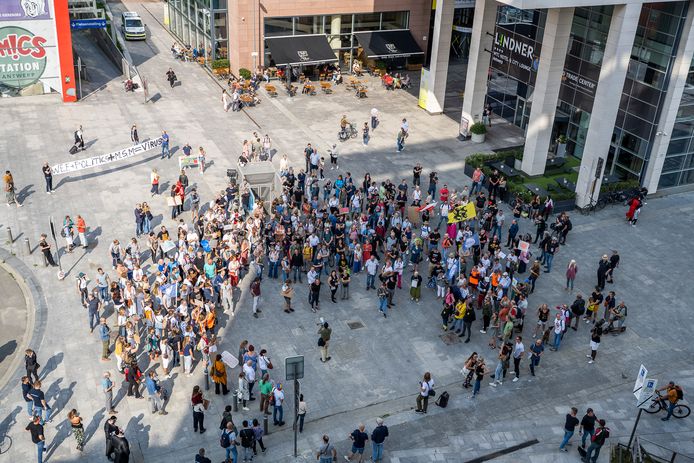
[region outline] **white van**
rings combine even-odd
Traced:
[[[145,27],[138,13],[134,12],[123,12],[121,25],[122,31],[126,40],[142,40],[146,39]]]

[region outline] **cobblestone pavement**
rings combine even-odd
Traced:
[[[694,295],[688,282],[694,193],[649,200],[637,228],[624,225],[622,208],[614,207],[588,217],[576,216],[568,242],[555,258],[553,272],[542,275],[530,303],[530,314],[541,303],[570,303],[573,296],[563,291],[563,270],[570,259],[578,260],[577,291],[588,292],[596,282],[596,263],[602,254],[618,248],[622,261],[613,289],[629,306],[628,332],[617,337],[605,336],[595,364],[587,365],[588,328],[570,333],[560,352],[547,352],[535,381],[529,381],[526,364],[522,366],[522,380],[493,390],[484,383],[481,396],[473,403],[460,388],[461,361],[474,349],[496,363],[477,322],[470,344],[444,342],[439,323],[440,304],[427,289],[420,303],[412,304],[403,291],[397,291],[395,308],[387,320],[378,314],[374,293],[364,291],[364,276],[355,277],[350,300],[332,305],[324,293],[320,314],[312,314],[304,302],[293,315],[281,313],[278,283],[264,279],[260,319],[251,318],[245,281],[236,318],[220,316],[222,347],[234,353],[243,338],[268,351],[275,362],[274,377],[284,378],[283,357],[304,354],[307,367],[301,385],[310,408],[305,429],[298,442],[301,459],[309,461],[324,431],[334,437],[341,455],[349,448],[345,436],[362,420],[371,427],[376,416],[386,416],[392,435],[387,444],[387,459],[394,462],[461,461],[532,438],[541,442],[504,461],[574,461],[554,450],[566,406],[603,410],[617,437],[626,435],[635,412],[629,390],[641,362],[662,382],[672,378],[692,384],[690,331],[693,316],[687,303]],[[188,175],[205,199],[224,186],[226,169],[233,166],[242,142],[255,130],[270,135],[279,154],[287,153],[295,166],[303,165],[302,150],[308,140],[321,147],[333,142],[341,113],[359,122],[375,106],[381,110],[382,122],[366,148],[356,139],[341,145],[340,173],[350,170],[358,180],[369,170],[375,178],[409,179],[413,163],[421,161],[427,173],[433,166],[450,186],[468,184],[461,170],[466,154],[517,144],[513,131],[490,133],[490,142],[479,146],[455,140],[457,124],[446,117],[430,117],[416,108],[416,100],[404,93],[385,92],[375,83],[366,101],[340,89],[331,95],[266,98],[247,114],[222,112],[219,88],[196,64],[173,62],[168,51],[172,40],[148,13],[160,18],[163,4],[111,3],[115,12],[129,8],[141,13],[152,34],[146,43],[128,44],[141,72],[148,76],[155,103],[142,104],[142,94],[124,94],[116,81],[77,105],[61,105],[53,97],[0,100],[2,167],[13,171],[25,207],[0,209],[0,230],[8,226],[22,238],[7,246],[40,281],[49,311],[41,344],[33,345],[45,369],[45,390],[58,415],[47,427],[50,461],[103,461],[103,417],[99,380],[104,370],[115,372],[115,365],[98,362],[100,343],[87,329],[87,318],[74,287],[74,278],[81,270],[93,278],[99,266],[109,267],[108,244],[114,237],[125,241],[133,235],[132,207],[145,199],[152,205],[155,226],[172,225],[163,196],[149,198],[149,170],[155,166],[168,186],[178,173],[175,160],[160,160],[157,153],[56,180],[57,193],[45,195],[40,164],[66,161],[76,125],[83,124],[89,149],[78,157],[109,152],[128,145],[130,124],[137,123],[142,140],[168,129],[174,152],[187,142],[204,146],[212,163],[204,176]],[[190,461],[198,447],[205,446],[217,462],[223,457],[215,430],[227,399],[213,396],[207,416],[209,432],[203,436],[192,433],[188,397],[194,384],[205,384],[199,368],[192,379],[175,373],[165,386],[171,391],[167,416],[150,415],[146,402],[118,396],[119,424],[124,427],[136,462]],[[66,214],[83,214],[89,227],[90,248],[60,256],[68,278],[58,281],[53,270],[43,267],[40,252],[26,253],[21,239],[28,237],[34,247],[52,215],[58,221]],[[35,450],[23,428],[27,419],[16,382],[0,390],[0,432],[7,431],[14,438],[8,461],[31,461]],[[438,391],[449,390],[452,399],[448,409],[431,408],[427,417],[413,414],[418,379],[427,370],[433,373]],[[664,424],[649,416],[641,426],[656,439],[691,451],[692,419]],[[279,430],[271,426],[267,452],[259,461],[290,461],[294,438],[288,425]],[[315,332],[318,316],[323,316],[334,326],[330,363],[319,363]],[[64,417],[73,406],[84,416],[88,440],[84,454],[77,452]],[[394,154],[394,137],[401,117],[407,117],[413,130],[404,154]],[[182,83],[171,90],[163,76],[171,65]],[[298,301],[306,301],[306,289],[298,288]],[[237,413],[236,422],[256,415]],[[285,408],[290,419],[292,403],[288,400]],[[525,220],[520,230],[530,229]]]

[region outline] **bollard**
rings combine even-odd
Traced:
[[[267,435],[269,434],[269,416],[266,414],[264,414],[263,417],[263,426],[264,434]]]
[[[233,405],[233,410],[234,412],[238,412],[238,402],[239,404],[238,391],[236,390],[233,391],[234,396]]]
[[[26,250],[28,255],[31,255],[32,252],[28,236],[27,238],[24,239],[25,247],[26,245]]]
[[[10,226],[6,227],[7,237],[8,241],[10,244],[14,242],[14,240],[12,234]]]

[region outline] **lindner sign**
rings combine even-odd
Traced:
[[[497,27],[494,36],[494,40],[492,49],[491,66],[496,69],[505,73],[525,83],[534,83],[534,79],[539,66],[540,44],[532,39],[513,33]]]

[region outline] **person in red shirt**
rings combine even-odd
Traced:
[[[440,191],[440,201],[443,202],[447,202],[449,197],[449,191],[446,184],[445,183]]]
[[[77,215],[76,223],[76,227],[78,232],[78,234],[82,247],[86,249],[88,246],[88,242],[86,236],[86,225],[85,220],[80,216],[82,215]]]

